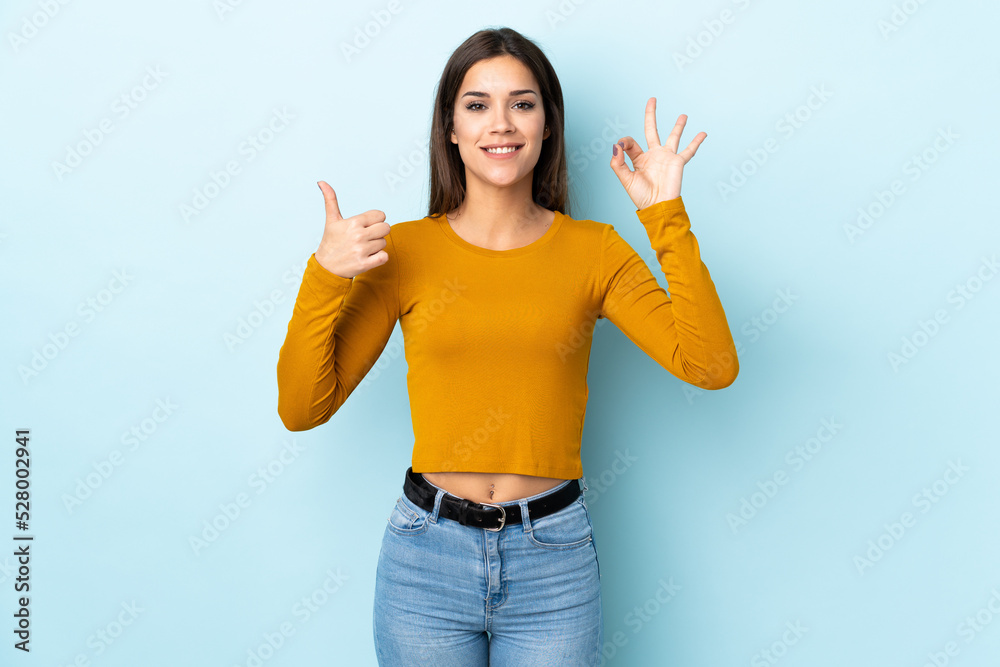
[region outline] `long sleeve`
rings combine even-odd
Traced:
[[[386,237],[388,262],[349,279],[332,273],[321,266],[313,253],[308,260],[277,364],[278,394],[278,413],[285,427],[293,432],[307,430],[327,422],[344,403],[381,355],[399,317],[399,260],[390,232]]]
[[[644,261],[609,224],[604,233],[599,284],[604,289],[602,315],[613,322],[626,336],[664,368],[681,380],[705,389],[720,389],[729,386],[736,378],[739,368],[735,346],[721,302],[707,268],[701,260],[700,251],[681,197],[643,208],[636,212],[647,233],[669,287],[670,295],[660,286]]]

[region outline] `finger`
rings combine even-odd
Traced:
[[[357,241],[365,256],[367,262],[371,262],[376,255],[380,255],[384,259],[366,265],[364,270],[377,266],[387,261],[388,253],[382,252],[388,244],[385,238],[391,230],[391,225],[386,220],[385,214],[382,210],[372,209],[348,218],[348,229],[351,236]]]
[[[359,246],[364,256],[364,259],[369,260],[375,255],[380,253],[387,256],[387,252],[384,252],[388,244],[387,240],[383,237],[364,241]]]
[[[651,97],[647,102],[645,117],[645,133],[648,148],[657,147],[661,146],[656,125],[655,111],[656,109],[656,97]]]
[[[631,137],[627,137],[613,146],[613,152],[610,164],[612,169],[618,177],[622,184],[627,189],[628,185],[631,181],[633,173],[625,163],[625,151],[620,144],[629,145],[625,139],[635,144]]]
[[[666,146],[676,153],[679,145],[679,141],[687,120],[687,116],[682,113],[679,117],[667,139]]]
[[[328,220],[342,220],[337,197],[333,188],[324,181],[318,181],[319,186],[324,195],[326,214]]]
[[[372,209],[356,215],[350,219],[357,232],[357,238],[366,243],[369,253],[385,247],[385,242],[378,243],[389,233],[391,226],[386,221],[386,216],[382,210]]]
[[[695,154],[698,148],[707,136],[707,133],[701,132],[692,140],[685,150],[678,154],[684,159],[685,163],[691,159]]]
[[[391,231],[391,225],[384,221],[384,213],[381,217],[381,221],[377,219],[373,222],[369,222],[372,218],[368,215],[371,211],[361,216],[364,221],[363,238],[369,242],[375,242],[378,249],[385,247],[384,237]],[[383,243],[378,244],[379,240]]]
[[[389,255],[384,250],[388,244],[386,237],[391,230],[390,224],[384,221],[384,213],[381,217],[383,221],[377,221],[373,223],[369,223],[362,229],[361,234],[363,241],[362,247],[367,257],[365,261],[374,262],[366,268],[372,268],[386,262]],[[363,220],[372,220],[372,214],[381,214],[381,211],[369,211],[357,216]]]
[[[369,256],[365,259],[362,265],[362,270],[365,271],[378,267],[388,262],[389,257],[387,251],[381,250]]]
[[[630,136],[625,136],[619,142],[619,146],[623,148],[625,154],[627,154],[634,166],[636,161],[644,152],[639,144]]]

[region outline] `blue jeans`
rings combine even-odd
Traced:
[[[581,484],[586,491],[586,480],[569,480],[541,494],[497,504],[521,506],[522,521],[493,532],[439,516],[441,500],[448,493],[438,486],[432,511],[424,510],[401,494],[387,520],[377,567],[372,628],[378,662],[381,667],[432,665],[436,667],[526,667],[548,665],[592,667],[599,664],[603,635],[599,565],[590,515],[583,495],[562,510],[532,521],[525,508],[530,500],[548,495],[569,484]]]

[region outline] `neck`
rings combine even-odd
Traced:
[[[531,173],[512,185],[499,187],[471,178],[467,171],[467,184],[466,195],[463,201],[455,210],[448,213],[448,218],[458,226],[463,225],[465,220],[472,220],[476,228],[486,237],[501,239],[522,230],[533,227],[548,211],[534,202],[531,197],[532,177]]]

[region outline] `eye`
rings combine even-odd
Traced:
[[[521,110],[528,110],[536,106],[534,103],[522,100],[515,103],[515,107],[519,105],[525,105]],[[479,110],[473,107],[480,107],[484,106],[481,102],[475,101],[466,105],[466,109],[471,110]]]

